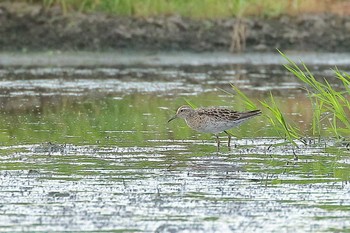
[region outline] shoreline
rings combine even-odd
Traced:
[[[196,20],[183,18],[179,16],[141,18],[129,17],[121,17],[95,13],[91,14],[74,13],[64,14],[57,8],[45,9],[39,6],[31,5],[19,11],[11,8],[12,4],[0,4],[0,46],[2,51],[96,51],[136,50],[157,52],[162,51],[213,52],[274,52],[277,48],[283,51],[288,51],[350,52],[350,17],[345,17],[328,14],[289,16],[283,16],[273,19],[249,18],[232,18],[212,20]]]
[[[87,68],[104,67],[133,66],[157,67],[176,66],[198,66],[209,65],[214,66],[237,65],[276,65],[281,66],[287,62],[278,52],[253,52],[237,54],[233,54],[228,52],[204,52],[200,53],[190,52],[160,52],[154,53],[135,51],[114,51],[104,52],[67,51],[63,52],[28,52],[24,53],[18,52],[0,52],[0,69],[7,67],[35,68],[36,67],[52,68],[67,67]],[[337,66],[350,66],[350,53],[309,52],[304,52],[286,51],[285,53],[289,58],[297,63],[303,62],[308,65],[326,66],[330,67]]]

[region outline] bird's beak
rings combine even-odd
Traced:
[[[175,116],[173,116],[170,120],[169,118],[168,123],[173,120],[177,118],[176,114]]]

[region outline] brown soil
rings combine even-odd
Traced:
[[[283,51],[288,50],[343,52],[350,52],[350,17],[327,14],[291,16],[285,16],[274,19],[263,19],[259,18],[239,19],[232,18],[219,20],[197,20],[182,18],[177,16],[150,18],[142,18],[122,17],[99,14],[64,14],[56,8],[46,10],[39,6],[10,3],[0,3],[0,45],[1,51],[73,50],[84,50],[93,51],[126,49],[160,51],[169,50],[202,51],[274,51],[277,47]]]

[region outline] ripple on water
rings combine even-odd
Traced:
[[[1,208],[4,214],[0,215],[0,221],[8,226],[0,230],[29,230],[33,231],[70,230],[134,229],[135,231],[164,232],[172,229],[203,232],[212,231],[234,231],[247,230],[278,231],[282,230],[325,231],[347,227],[349,216],[350,201],[349,184],[323,174],[310,174],[306,177],[302,167],[306,164],[316,163],[319,158],[332,156],[315,145],[296,149],[286,145],[284,149],[271,147],[271,143],[281,141],[270,138],[262,138],[257,140],[243,139],[237,141],[237,147],[216,154],[213,143],[201,143],[201,141],[179,141],[159,140],[155,143],[164,145],[153,147],[83,146],[50,144],[13,146],[0,148],[5,153],[1,160],[1,177],[0,192]],[[293,149],[296,154],[300,153],[297,161],[293,160]],[[188,152],[189,148],[198,147],[198,152]],[[209,146],[211,152],[206,152]],[[250,148],[250,153],[245,152]]]
[[[184,96],[198,105],[223,105],[244,108],[236,99],[220,89],[232,92],[229,83],[233,83],[257,100],[263,100],[269,90],[280,94],[276,99],[289,117],[302,117],[303,122],[310,122],[311,112],[304,113],[308,100],[299,89],[299,82],[291,77],[281,65],[283,61],[279,55],[261,54],[232,55],[228,54],[184,54],[124,55],[106,54],[99,56],[84,53],[72,55],[66,54],[54,56],[36,55],[11,56],[0,60],[4,68],[0,69],[1,124],[0,165],[0,231],[74,231],[191,232],[334,232],[349,229],[350,189],[348,181],[350,176],[349,151],[343,144],[332,140],[320,142],[308,140],[306,145],[298,142],[297,147],[275,138],[243,138],[258,136],[265,123],[257,120],[247,128],[241,127],[242,138],[234,140],[230,151],[224,145],[217,154],[214,140],[196,140],[205,136],[195,136],[181,125],[173,125],[167,129],[165,122],[178,105],[186,103]],[[336,79],[329,76],[329,64],[346,65],[348,60],[344,54],[319,56],[303,54],[307,64],[318,62],[313,68],[317,77],[326,77],[330,83],[336,84]],[[187,140],[170,140],[169,138],[184,138]],[[50,141],[55,143],[38,143]]]

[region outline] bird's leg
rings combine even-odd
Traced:
[[[231,136],[227,131],[223,131],[228,135],[228,148],[230,148]]]
[[[217,134],[215,134],[216,139],[217,143],[217,151],[219,151],[220,145],[219,135]]]

